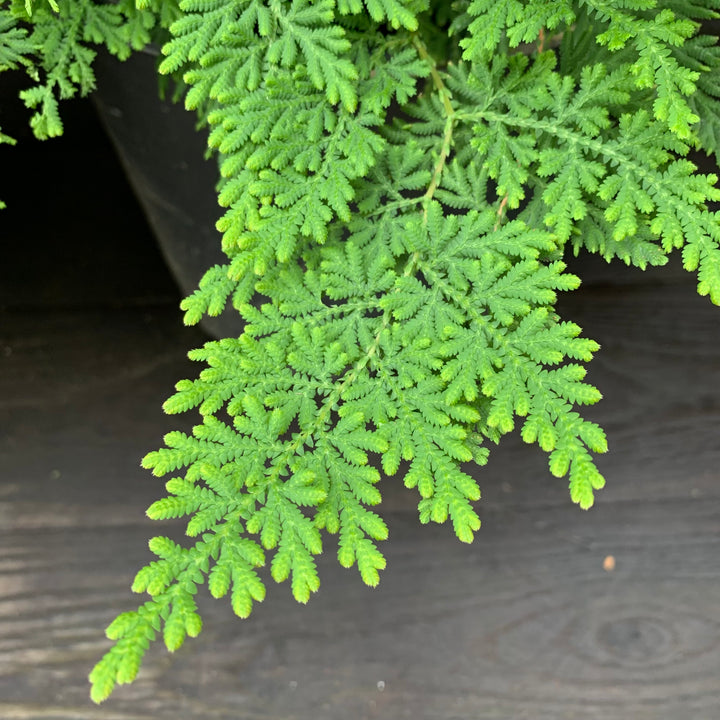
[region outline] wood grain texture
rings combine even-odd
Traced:
[[[180,327],[176,312],[135,310],[102,313],[6,313],[0,325],[0,718],[62,720],[109,719],[327,720],[372,718],[434,720],[606,720],[614,718],[718,720],[720,710],[720,311],[695,295],[692,283],[614,285],[598,282],[563,299],[560,311],[603,345],[589,376],[606,398],[585,413],[607,429],[612,452],[599,459],[609,485],[587,514],[570,504],[565,483],[549,476],[544,455],[512,435],[496,449],[480,475],[482,528],[473,546],[459,544],[449,527],[418,525],[415,496],[390,479],[381,482],[391,539],[383,545],[389,565],[375,591],[363,586],[356,572],[338,567],[330,542],[319,563],[323,587],[306,607],[295,604],[286,585],[269,584],[267,599],[246,622],[235,619],[227,603],[200,597],[205,630],[172,656],[159,646],[151,650],[135,684],[120,689],[99,709],[87,700],[86,673],[109,644],[102,631],[115,614],[138,604],[129,587],[135,572],[150,556],[145,543],[152,534],[177,532],[177,523],[149,523],[143,510],[162,493],[162,482],[139,469],[139,459],[171,428],[191,425],[193,418],[167,419],[159,408],[175,381],[196,371],[182,356],[202,339]],[[610,554],[616,561],[612,572],[602,566]]]

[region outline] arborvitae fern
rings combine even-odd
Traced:
[[[715,176],[699,174],[686,156],[691,147],[720,155],[720,56],[716,39],[698,33],[698,20],[718,17],[719,0],[457,0],[179,0],[129,0],[110,5],[88,0],[58,0],[58,15],[46,3],[0,2],[0,63],[9,68],[40,51],[38,85],[24,94],[39,138],[60,132],[55,99],[93,88],[91,44],[100,42],[121,58],[148,41],[152,27],[168,32],[160,71],[181,77],[187,88],[185,104],[210,126],[209,145],[220,167],[219,202],[227,210],[218,223],[228,263],[209,269],[198,290],[182,304],[188,324],[221,312],[229,299],[246,322],[242,335],[209,343],[190,357],[206,365],[195,381],[182,380],[164,408],[171,414],[197,408],[202,420],[189,435],[173,431],[142,463],[157,475],[171,474],[166,496],[148,508],[151,519],[187,517],[187,546],[159,536],[149,543],[158,559],[139,571],[132,589],[151,595],[144,606],[119,616],[106,631],[115,644],[90,675],[96,702],[135,677],[148,643],[160,634],[171,652],[202,629],[193,595],[204,582],[214,597],[230,596],[234,612],[245,618],[266,590],[257,569],[269,562],[274,581],[290,580],[296,600],[305,603],[320,584],[314,559],[323,549],[323,530],[338,535],[338,562],[356,565],[364,582],[375,586],[386,563],[376,543],[387,538],[387,527],[376,512],[380,471],[418,490],[421,522],[451,520],[458,538],[469,543],[480,524],[472,504],[481,494],[465,463],[485,464],[490,443],[519,426],[523,439],[547,451],[551,473],[568,478],[572,501],[587,509],[604,482],[591,457],[606,450],[605,433],[574,409],[601,397],[585,380],[584,365],[599,346],[554,312],[557,291],[575,289],[581,281],[564,270],[562,251],[584,249],[640,266],[663,265],[672,249],[682,249],[685,269],[698,271],[698,291],[720,305],[720,223],[707,204],[720,199]]]

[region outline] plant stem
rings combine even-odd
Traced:
[[[436,191],[451,148],[456,117],[455,110],[451,102],[451,94],[439,73],[437,63],[428,52],[427,48],[417,35],[413,35],[413,44],[421,57],[430,67],[431,76],[435,87],[442,100],[446,115],[446,121],[442,144],[439,156],[433,171],[431,181],[422,199],[424,207],[424,217],[427,221],[427,209]]]
[[[493,230],[496,231],[500,225],[504,216],[505,208],[507,204],[509,195],[505,194],[501,201],[496,214],[497,218]]]

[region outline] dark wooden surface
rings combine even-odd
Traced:
[[[128,588],[137,568],[148,559],[147,537],[176,528],[146,521],[143,509],[162,493],[162,483],[138,467],[140,456],[159,445],[163,433],[185,421],[163,417],[160,406],[176,380],[195,370],[182,356],[203,338],[181,327],[175,308],[59,311],[7,311],[0,324],[0,719],[303,719],[373,718],[550,720],[667,719],[715,720],[720,717],[720,310],[695,295],[692,283],[590,286],[562,300],[562,312],[603,345],[589,376],[606,398],[586,413],[607,429],[612,452],[599,460],[609,485],[587,514],[570,504],[564,482],[548,476],[544,454],[512,435],[497,449],[480,477],[482,527],[473,546],[461,545],[447,526],[419,526],[414,493],[382,481],[390,539],[384,546],[389,565],[377,590],[364,588],[355,572],[340,569],[330,549],[320,560],[322,588],[306,607],[295,604],[287,586],[270,583],[268,597],[248,621],[236,620],[225,601],[200,600],[206,628],[172,657],[158,646],[150,652],[135,685],[121,688],[99,709],[88,702],[86,672],[108,646],[102,631],[116,613],[137,605]],[[608,554],[616,559],[614,571],[602,568]]]

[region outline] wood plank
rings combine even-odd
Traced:
[[[180,526],[147,522],[143,509],[162,492],[162,483],[137,467],[141,455],[159,444],[163,432],[194,419],[168,420],[159,408],[176,380],[194,371],[181,357],[201,336],[181,329],[175,312],[138,310],[101,313],[7,314],[0,329],[0,469],[0,717],[11,719],[315,719],[360,718],[594,720],[613,718],[718,720],[720,708],[720,312],[695,295],[692,284],[614,286],[598,282],[563,299],[560,311],[603,345],[589,376],[606,398],[585,413],[607,429],[612,451],[599,462],[609,484],[588,514],[570,504],[565,483],[548,476],[544,454],[512,435],[497,448],[480,476],[482,528],[473,546],[459,544],[449,527],[418,525],[414,495],[390,479],[382,481],[390,539],[384,546],[389,565],[377,590],[365,588],[355,573],[338,567],[330,545],[319,561],[323,587],[306,607],[295,604],[287,587],[270,583],[267,599],[246,622],[236,619],[225,602],[201,598],[205,631],[172,656],[153,647],[136,683],[120,690],[100,709],[87,700],[86,673],[108,644],[101,631],[117,612],[134,607],[138,599],[128,589],[134,573],[148,557],[146,538]],[[602,567],[607,555],[616,558],[614,571]]]

